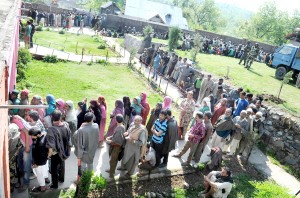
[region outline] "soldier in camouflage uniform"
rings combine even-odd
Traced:
[[[259,51],[259,46],[257,42],[252,48],[248,55],[246,62],[245,68],[247,68],[249,70],[254,60],[258,55]]]
[[[248,53],[250,52],[251,48],[251,42],[249,41],[247,41],[247,45],[244,47],[244,52],[240,58],[239,64],[243,63],[241,62],[244,61],[243,65],[245,65],[247,57],[248,57]]]

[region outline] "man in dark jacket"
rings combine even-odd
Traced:
[[[33,48],[33,41],[32,41],[34,33],[35,33],[35,28],[34,21],[32,20],[30,20],[31,29],[30,38],[30,48]]]
[[[53,188],[57,189],[58,187],[58,181],[63,182],[64,182],[65,170],[65,161],[70,155],[70,149],[72,144],[71,141],[71,132],[69,128],[68,123],[64,122],[61,121],[62,115],[62,113],[58,110],[54,110],[52,114],[52,121],[53,125],[52,126],[48,128],[48,131],[46,136],[47,140],[47,147],[49,150],[48,154],[48,158],[52,157],[51,158],[51,169],[52,183],[51,188]]]
[[[162,148],[163,163],[158,166],[160,168],[166,167],[168,162],[168,160],[169,152],[175,149],[175,145],[177,140],[178,140],[178,127],[177,122],[173,116],[171,110],[167,110],[166,112],[167,114],[166,118],[167,122],[167,133],[165,137],[165,141],[163,149]]]
[[[33,141],[32,148],[32,164],[33,171],[37,178],[39,185],[40,186],[33,189],[31,190],[35,192],[40,191],[44,192],[47,188],[46,183],[45,185],[45,180],[48,176],[48,166],[47,162],[48,158],[47,159],[48,153],[48,149],[46,146],[46,136],[41,133],[41,129],[38,127],[32,127],[29,131],[29,135],[30,135]]]

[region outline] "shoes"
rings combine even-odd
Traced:
[[[124,171],[127,169],[121,167],[121,166],[117,168],[117,170]]]
[[[50,183],[50,180],[47,178],[45,178],[45,183],[48,184]]]
[[[190,164],[191,163],[187,161],[180,164],[183,166],[189,166]]]
[[[173,156],[171,157],[180,158],[182,157],[178,154],[174,154],[175,155],[171,155]]]
[[[58,187],[59,186],[54,186],[53,184],[49,186],[51,187],[49,188],[53,189],[57,189]]]
[[[158,165],[158,168],[163,168],[167,166],[168,165],[164,163],[160,163],[162,164]]]

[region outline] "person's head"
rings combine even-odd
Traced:
[[[155,109],[157,110],[161,110],[162,108],[162,103],[160,102],[159,101],[156,105]]]
[[[212,113],[210,111],[206,111],[204,114],[203,118],[206,120],[210,120],[212,116]]]
[[[122,100],[119,99],[115,101],[115,107],[121,109],[125,108],[124,107],[124,104]]]
[[[263,116],[262,112],[256,112],[255,116],[255,120],[258,120],[262,118]]]
[[[246,94],[247,93],[243,91],[241,92],[240,93],[240,97],[241,99],[245,99]]]
[[[159,115],[159,120],[162,121],[166,119],[167,113],[166,111],[161,111]]]
[[[142,117],[140,115],[136,115],[134,118],[134,125],[136,126],[140,126],[142,122]]]
[[[63,109],[65,105],[65,103],[63,99],[60,98],[56,100],[56,105],[57,109]]]
[[[123,123],[124,119],[122,114],[118,114],[117,113],[116,118],[117,123],[120,123],[118,124]]]
[[[53,111],[51,115],[53,116],[51,118],[53,122],[56,122],[61,120],[62,115],[61,111],[56,109],[56,110]]]
[[[99,104],[103,104],[105,107],[106,109],[106,101],[104,97],[105,96],[99,96],[98,98],[98,102]]]
[[[73,101],[69,100],[68,100],[65,102],[64,109],[68,111],[69,110],[73,110],[74,108],[74,106]]]
[[[187,62],[187,58],[184,58],[183,61],[185,64]]]
[[[166,118],[169,119],[172,117],[172,111],[168,109],[167,111],[166,109]]]
[[[203,113],[201,112],[197,112],[196,115],[196,122],[200,122],[203,118]]]
[[[228,177],[229,176],[230,177],[231,176],[231,172],[229,168],[227,167],[222,167],[221,170],[221,175],[224,177]]]
[[[89,112],[85,114],[84,117],[84,121],[89,123],[90,122],[94,121],[93,120],[93,116],[94,117],[92,112]]]
[[[240,113],[240,117],[243,119],[244,117],[245,119],[247,115],[247,111],[246,110],[242,110]]]
[[[253,113],[253,112],[252,108],[248,108],[246,109],[247,115],[247,117],[250,117]]]
[[[38,127],[33,127],[29,129],[28,134],[32,137],[30,138],[35,139],[41,136],[41,129]]]
[[[141,103],[144,104],[147,102],[147,93],[146,92],[142,92],[140,95]]]
[[[247,95],[246,93],[247,100],[252,100],[253,96],[253,94],[252,93],[248,93]]]
[[[232,113],[232,112],[231,108],[227,108],[225,112],[225,117],[230,117]]]
[[[91,108],[95,108],[99,105],[98,104],[97,100],[91,100],[90,102],[90,106]]]
[[[42,103],[41,100],[41,96],[36,95],[34,96],[33,97],[31,101],[31,104],[34,105],[38,105]]]
[[[207,78],[209,81],[212,77],[212,75],[210,74],[209,75],[208,73]]]
[[[224,80],[223,78],[219,78],[218,82],[220,85],[223,84]]]
[[[258,110],[261,106],[261,100],[257,100],[256,104],[255,105]]]
[[[32,110],[28,112],[27,115],[27,120],[30,122],[35,122],[39,120],[39,115],[37,111],[33,110]]]
[[[26,89],[21,91],[21,95],[20,96],[21,100],[25,100],[28,99],[29,92],[30,91]]]
[[[178,60],[181,61],[182,60],[182,56],[181,58],[180,56]]]
[[[79,102],[77,103],[78,105],[78,109],[82,109],[84,104],[83,102]]]
[[[124,96],[123,98],[123,102],[124,106],[130,106],[131,105],[130,98],[128,96]]]
[[[11,97],[11,99],[16,99],[18,97],[19,91],[17,90],[13,90],[10,95]]]
[[[227,103],[227,99],[226,98],[222,98],[221,100],[221,104],[222,106],[226,106]]]
[[[193,99],[193,93],[194,92],[190,91],[188,92],[187,93],[187,97],[189,100]]]

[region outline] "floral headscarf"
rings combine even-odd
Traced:
[[[167,110],[167,109],[171,110],[172,103],[172,99],[168,96],[165,96],[164,101],[162,105],[162,110]]]

